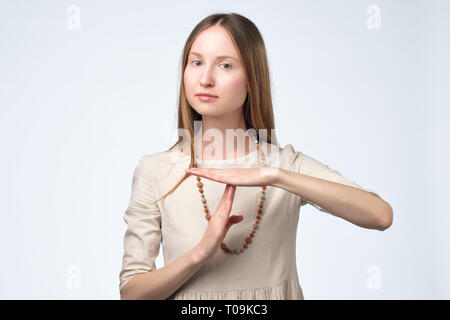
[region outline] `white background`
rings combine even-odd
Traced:
[[[449,50],[449,1],[226,1],[194,1],[0,1],[0,134],[2,153],[0,160],[1,228],[0,299],[119,299],[119,278],[126,225],[122,218],[130,197],[132,174],[141,156],[167,150],[174,141],[182,48],[190,32],[202,18],[216,12],[237,12],[251,19],[258,27],[265,41],[270,65],[276,126],[281,146],[291,143],[294,148],[328,165],[359,184],[378,192],[394,208],[394,224],[384,232],[359,227],[307,205],[301,208],[297,240],[297,265],[300,282],[306,299],[450,299],[449,210],[446,202],[449,196]],[[380,10],[380,29],[370,29],[367,24],[373,15],[366,11],[373,4]],[[67,22],[73,17],[72,4],[80,9],[80,29],[70,29]],[[159,269],[163,264],[162,249],[156,262]]]

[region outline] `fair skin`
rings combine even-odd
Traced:
[[[243,113],[243,104],[247,96],[246,77],[244,66],[229,34],[220,26],[212,26],[198,35],[191,48],[188,57],[188,62],[184,74],[184,85],[188,102],[202,117],[202,130],[201,145],[196,146],[195,153],[200,154],[204,160],[235,158],[255,150],[256,146],[253,140],[249,139],[250,143],[245,145],[245,151],[235,148],[227,153],[226,144],[226,129],[242,129],[245,133],[246,129]],[[209,139],[204,137],[209,128],[218,130],[222,134],[213,136],[222,140],[223,152],[214,150],[210,153],[206,153]],[[201,92],[205,92],[218,96],[214,101],[202,102],[196,94]],[[199,137],[199,131],[195,137]]]
[[[219,129],[225,138],[225,128],[246,129],[243,118],[242,105],[247,94],[245,72],[237,51],[230,37],[222,27],[214,26],[202,32],[193,45],[190,52],[196,52],[200,54],[190,54],[188,65],[185,71],[184,82],[189,103],[202,117],[202,126],[203,130],[210,128]],[[353,187],[305,175],[280,168],[268,167],[261,168],[192,168],[185,171],[191,174],[226,184],[237,186],[271,186],[278,187],[299,195],[323,207],[335,216],[346,220],[358,226],[370,229],[384,230],[392,225],[393,219],[393,211],[389,203],[372,193]],[[212,102],[203,103],[194,95],[199,92],[207,92],[219,97]],[[227,55],[236,59],[216,59],[216,56]],[[228,64],[232,64],[232,68],[228,70]],[[202,153],[203,145],[198,148]]]

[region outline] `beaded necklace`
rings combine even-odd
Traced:
[[[248,245],[252,243],[252,239],[254,236],[257,230],[262,217],[263,206],[265,198],[266,186],[263,186],[261,192],[256,218],[254,223],[253,228],[248,237],[246,237],[244,243],[240,249],[230,249],[223,241],[219,247],[226,253],[231,254],[239,254],[244,252],[244,250],[248,248]],[[197,186],[201,195],[201,200],[203,204],[205,215],[205,219],[209,221],[211,217],[209,210],[207,206],[205,195],[204,196],[203,184],[201,181],[201,177],[197,176]],[[257,145],[257,151],[262,152],[262,158],[263,162],[265,161],[264,152],[260,150],[260,146],[259,142],[256,138],[254,141]]]

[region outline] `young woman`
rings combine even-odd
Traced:
[[[182,62],[182,80],[179,97],[178,126],[185,134],[169,150],[142,157],[134,172],[131,200],[123,218],[128,225],[124,239],[124,251],[120,281],[121,299],[304,299],[296,268],[296,237],[300,206],[308,203],[323,211],[365,228],[384,230],[392,224],[393,214],[391,206],[376,193],[359,185],[318,161],[296,150],[289,144],[281,149],[276,142],[267,57],[263,40],[256,26],[245,17],[233,13],[209,15],[194,28],[185,45]],[[248,141],[244,148],[229,148],[227,129],[243,132],[237,139]],[[158,270],[154,264],[162,241],[165,265]],[[207,152],[212,143],[207,143],[206,135],[214,134],[214,151]],[[263,137],[264,130],[271,131]]]

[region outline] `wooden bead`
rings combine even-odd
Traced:
[[[244,248],[248,248],[248,245],[246,244],[244,244]]]
[[[258,214],[261,214],[262,213],[262,209],[260,209],[262,208],[258,209]]]
[[[197,187],[202,188],[203,187],[203,183],[202,182],[198,182],[197,185]]]
[[[208,214],[205,215],[205,216],[207,220],[210,220],[211,216]]]
[[[250,236],[251,237],[253,238],[254,237],[254,233],[251,233]]]
[[[251,243],[252,241],[251,237],[248,237],[245,239],[247,243]]]
[[[242,248],[241,247],[240,252],[244,252],[244,249]]]
[[[263,203],[260,203],[259,206],[259,208],[262,208],[263,207]]]
[[[259,220],[261,219],[261,215],[257,215],[256,219]]]
[[[202,188],[201,189],[200,187],[199,192],[203,194],[203,192],[204,192]]]
[[[202,179],[198,176],[196,177],[199,182],[200,180]]]
[[[223,249],[227,248],[226,247],[226,244],[225,243],[221,243],[220,247]]]

